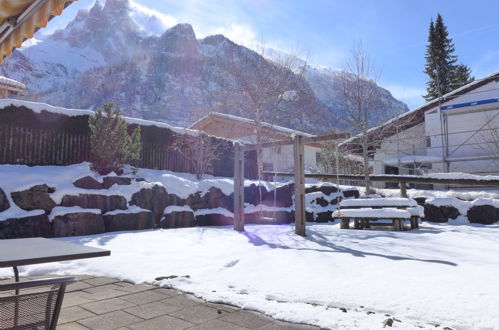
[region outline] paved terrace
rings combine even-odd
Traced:
[[[180,291],[143,284],[136,285],[110,278],[80,275],[77,282],[68,286],[64,299],[63,306],[59,320],[58,330],[75,330],[94,329],[98,330],[117,329],[143,329],[148,330],[159,329],[163,330],[174,329],[238,330],[243,329],[277,330],[286,329],[320,329],[312,326],[288,323],[275,320],[260,313],[245,310],[227,305],[210,303]],[[37,276],[20,279],[20,280],[45,278],[52,276]],[[0,283],[4,283],[12,280],[5,280]]]

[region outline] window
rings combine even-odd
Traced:
[[[426,136],[426,147],[430,148],[431,146],[431,138],[430,136]]]
[[[263,171],[273,171],[273,165],[272,163],[268,163],[264,162],[263,165]]]
[[[321,154],[320,152],[316,152],[316,164],[319,164],[321,160]]]

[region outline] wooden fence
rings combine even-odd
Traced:
[[[90,149],[90,137],[86,134],[75,134],[68,131],[63,131],[4,125],[0,125],[0,164],[49,165],[68,165],[88,161],[92,161]],[[143,141],[142,145],[141,158],[137,166],[145,168],[182,172],[195,173],[192,164],[184,155],[167,144],[160,144]],[[227,150],[220,159],[213,161],[209,174],[228,177],[233,176],[233,150]],[[256,172],[255,157],[247,157],[247,178],[255,178]]]
[[[67,165],[90,160],[90,145],[88,136],[81,134],[73,134],[65,132],[39,129],[15,126],[8,126],[0,125],[0,163],[7,164],[44,165]]]

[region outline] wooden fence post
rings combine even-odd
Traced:
[[[244,231],[244,152],[240,143],[235,143],[234,150],[234,230],[239,231]]]
[[[400,181],[400,194],[402,198],[407,198],[407,190],[406,183],[402,181],[401,183]]]
[[[306,236],[305,211],[305,202],[304,165],[304,145],[302,141],[303,136],[296,135],[294,139],[294,174],[295,180],[294,184],[295,188],[295,234],[302,236]]]

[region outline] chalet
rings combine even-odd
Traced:
[[[379,126],[369,130],[370,140],[380,141],[372,148],[373,174],[414,174],[418,175],[429,173],[461,172],[480,175],[499,175],[499,70],[487,76],[474,81],[441,97],[403,114]],[[345,145],[350,144],[349,149],[358,148],[358,136],[346,141]]]
[[[236,140],[240,141],[244,143],[253,144],[257,142],[256,137],[256,131],[257,125],[254,120],[215,112],[211,112],[193,124],[190,128],[202,131],[210,135]],[[293,146],[283,146],[279,147],[263,149],[263,163],[265,171],[288,171],[293,169],[294,165],[293,150]],[[261,123],[262,131],[262,135],[266,142],[281,140],[289,140],[295,135],[310,137],[315,135],[267,123]],[[312,172],[318,171],[319,167],[318,163],[321,149],[319,145],[307,145],[305,148],[305,169]]]
[[[23,84],[15,80],[2,76],[0,76],[0,98],[14,98],[20,93],[26,90],[26,86]]]

